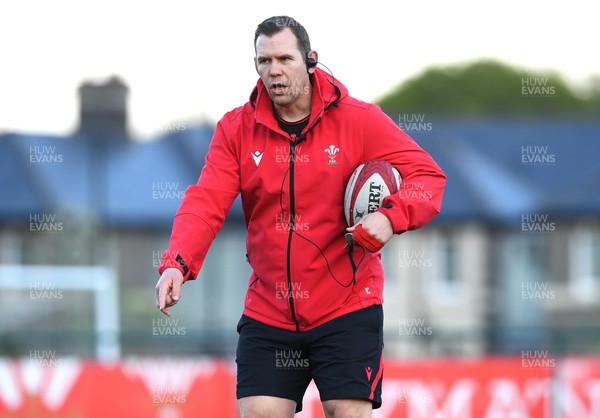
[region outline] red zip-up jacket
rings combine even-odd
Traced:
[[[346,87],[318,68],[312,77],[312,108],[308,124],[299,137],[292,137],[280,129],[274,115],[273,104],[260,78],[247,104],[226,114],[218,123],[198,183],[189,187],[175,217],[169,248],[164,254],[159,270],[160,275],[168,267],[175,267],[184,273],[184,280],[196,278],[211,244],[221,227],[232,203],[240,191],[247,233],[247,255],[253,271],[249,279],[244,314],[265,324],[293,331],[308,330],[341,315],[382,302],[384,275],[379,253],[368,253],[357,247],[353,249],[354,262],[359,266],[354,270],[346,244],[343,204],[345,186],[355,168],[366,160],[377,159],[388,161],[398,169],[403,179],[401,191],[386,198],[380,211],[389,218],[396,234],[416,229],[428,223],[440,210],[446,176],[435,162],[378,107],[349,97]]]

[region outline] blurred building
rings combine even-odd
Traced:
[[[449,177],[441,215],[423,230],[397,236],[384,248],[383,259],[387,274],[385,294],[386,354],[403,358],[427,355],[477,355],[539,349],[577,353],[594,352],[600,348],[600,334],[592,332],[600,321],[600,164],[600,120],[497,120],[478,121],[431,120],[407,132],[436,159]],[[212,127],[172,123],[152,141],[136,142],[127,129],[127,87],[117,77],[100,84],[83,84],[80,89],[80,126],[71,136],[59,137],[8,133],[0,137],[0,264],[108,265],[118,271],[121,306],[121,339],[123,354],[190,353],[233,354],[237,335],[234,329],[241,313],[249,269],[245,259],[245,232],[239,200],[234,204],[224,228],[213,245],[198,281],[186,284],[181,302],[174,309],[182,336],[159,336],[154,331],[162,317],[154,307],[154,289],[160,257],[167,246],[172,220],[188,185],[196,182],[212,135]],[[35,340],[59,332],[72,338],[57,339],[63,354],[93,355],[91,296],[70,291],[61,301],[32,300],[28,292],[1,292],[4,310],[13,314],[0,318],[0,354],[24,354]]]
[[[144,143],[131,138],[127,125],[127,86],[116,77],[97,85],[86,83],[80,87],[80,125],[73,134],[66,137],[20,134],[5,134],[0,137],[0,173],[2,196],[0,204],[0,264],[90,265],[107,265],[118,271],[121,300],[121,328],[124,353],[164,350],[169,341],[154,338],[152,322],[162,318],[154,306],[154,285],[158,277],[156,270],[162,253],[166,249],[173,218],[188,185],[196,182],[212,135],[212,127],[175,122],[163,127],[158,137]],[[60,331],[64,338],[66,354],[93,355],[93,294],[67,291],[61,300],[31,299],[29,291],[16,292],[1,291],[0,298],[15,313],[0,318],[0,351],[6,354],[26,353],[31,341],[43,340]],[[215,275],[227,274],[227,270],[215,266],[231,266],[229,280],[206,280],[201,289],[219,297],[197,296],[199,286],[190,286],[188,310],[190,321],[187,325],[188,341],[200,330],[211,335],[239,317],[239,304],[229,301],[228,295],[237,294],[243,298],[243,285],[248,274],[243,240],[239,240],[240,231],[236,231],[235,240],[228,240],[228,225],[214,247],[233,245],[240,251],[213,251],[214,263],[207,263],[205,276],[213,269]],[[206,340],[190,343],[189,352],[201,350],[227,351],[220,336]],[[241,222],[241,211],[237,203],[228,224]],[[42,288],[48,283],[35,283],[37,294],[43,296]],[[227,288],[237,278],[239,284],[233,291]],[[197,298],[204,298],[205,302],[193,302]],[[233,264],[228,258],[242,260]],[[73,340],[87,342],[73,345]]]
[[[600,168],[595,155],[600,149],[600,122],[588,120],[490,120],[479,121],[430,121],[429,129],[409,133],[436,159],[449,177],[441,213],[434,223],[423,230],[402,235],[386,246],[389,256],[385,258],[388,273],[386,308],[388,323],[393,330],[395,320],[400,338],[389,342],[387,346],[403,356],[442,355],[474,355],[496,353],[522,355],[523,351],[536,350],[551,354],[572,353],[597,353],[600,347],[597,325],[600,321]]]

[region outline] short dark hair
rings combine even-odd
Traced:
[[[265,20],[257,26],[255,33],[254,41],[255,51],[256,49],[256,41],[260,35],[264,35],[270,37],[282,31],[286,28],[290,28],[296,37],[298,48],[302,54],[304,61],[306,58],[307,53],[311,50],[309,37],[305,28],[296,20],[288,16],[274,16]]]

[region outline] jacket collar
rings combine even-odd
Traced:
[[[319,68],[318,67],[311,77],[312,91],[312,96],[311,113],[307,127],[303,130],[303,134],[305,134],[316,125],[318,121],[331,106],[336,106],[339,101],[348,95],[347,88],[337,80]],[[249,101],[254,110],[256,121],[279,133],[283,133],[279,127],[274,117],[273,103],[268,93],[267,89],[259,77],[256,85],[251,94]]]

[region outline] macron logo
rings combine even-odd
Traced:
[[[258,167],[261,161],[264,154],[264,152],[262,153],[257,150],[252,153],[251,154],[257,167]]]
[[[365,366],[365,371],[369,382],[370,380],[371,382],[372,372],[373,370],[371,366],[367,366],[366,368]]]

